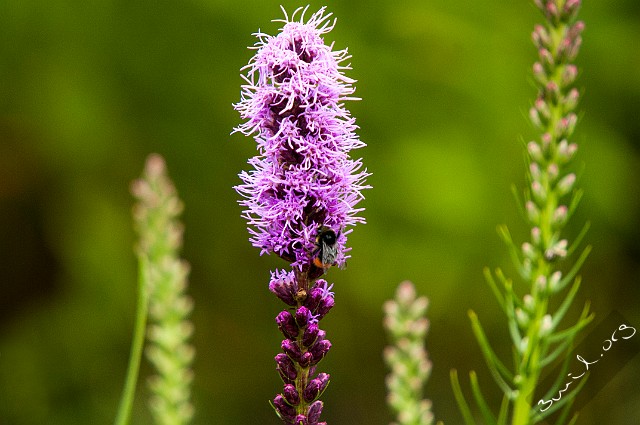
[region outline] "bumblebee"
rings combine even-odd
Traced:
[[[340,234],[336,234],[333,230],[322,226],[319,230],[315,240],[316,248],[313,254],[313,265],[319,269],[321,269],[323,273],[332,266],[335,265],[338,254],[337,240]]]

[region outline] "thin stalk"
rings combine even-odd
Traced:
[[[136,317],[127,373],[122,395],[114,425],[129,425],[131,414],[139,372],[141,357],[144,345],[146,324],[147,322],[148,298],[145,278],[147,270],[147,262],[143,256],[139,256],[137,300]]]

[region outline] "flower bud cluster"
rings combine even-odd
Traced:
[[[574,192],[577,175],[567,171],[565,166],[573,159],[577,150],[577,145],[569,141],[577,125],[577,116],[574,111],[579,99],[579,92],[573,85],[578,74],[577,68],[572,62],[579,51],[584,24],[580,21],[572,23],[580,5],[581,1],[535,0],[536,4],[547,18],[546,26],[536,25],[532,34],[532,40],[538,50],[538,61],[533,64],[533,75],[538,87],[538,95],[529,112],[530,120],[541,133],[540,139],[528,142],[527,149],[530,162],[529,175],[530,184],[525,208],[532,230],[531,243],[523,244],[522,249],[525,264],[530,265],[541,259],[550,263],[567,256],[567,241],[560,238],[559,233],[566,223],[570,214],[570,208],[561,202],[563,197]]]
[[[321,279],[316,280],[305,297],[301,292],[294,272],[277,271],[273,273],[269,288],[278,298],[291,307],[277,314],[276,321],[279,329],[285,338],[281,344],[282,352],[275,356],[276,367],[284,383],[283,391],[275,397],[272,403],[278,415],[285,424],[292,425],[306,424],[310,425],[325,424],[319,420],[323,405],[318,399],[329,383],[330,375],[325,373],[316,373],[317,364],[326,356],[331,347],[331,343],[326,337],[326,332],[319,328],[319,322],[334,305],[334,295],[325,280]]]
[[[386,380],[388,395],[387,401],[390,406],[397,414],[397,424],[406,425],[410,424],[427,425],[433,423],[433,415],[431,411],[431,401],[422,398],[424,385],[430,374],[431,368],[431,363],[428,359],[424,341],[428,330],[428,322],[425,316],[428,304],[427,298],[423,297],[417,298],[415,288],[411,282],[407,281],[401,283],[397,290],[395,299],[387,301],[384,306],[385,317],[384,325],[393,344],[386,347],[384,351],[384,358],[391,371]]]
[[[156,423],[189,424],[194,414],[194,409],[191,400],[191,385],[194,377],[191,367],[196,352],[190,342],[194,327],[189,318],[194,302],[186,293],[188,282],[189,264],[178,256],[182,246],[183,226],[178,218],[184,207],[167,172],[166,163],[160,155],[152,153],[147,160],[143,177],[133,183],[132,192],[138,201],[134,208],[134,219],[140,238],[137,249],[148,302],[147,357],[158,373],[149,379],[151,394],[149,406]]]

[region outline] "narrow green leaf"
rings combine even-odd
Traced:
[[[476,373],[472,370],[469,375],[470,375],[470,381],[473,395],[483,417],[486,424],[491,425],[497,425],[496,420],[491,411],[481,391],[478,381]]]
[[[543,395],[542,399],[548,400],[555,394],[557,393],[564,383],[566,378],[569,365],[572,359],[570,356],[565,356],[562,362],[561,367],[552,385],[548,388],[546,393]],[[573,338],[568,340],[572,348],[566,347],[572,349]]]
[[[495,354],[491,348],[475,312],[474,313],[471,309],[468,314],[472,323],[472,329],[477,339],[486,362],[492,375],[494,380],[501,389],[503,393],[510,396],[513,391],[507,381],[513,382],[513,375],[504,365]]]
[[[573,340],[567,339],[560,344],[556,347],[554,349],[552,353],[548,355],[541,359],[540,363],[540,367],[543,368],[552,363],[563,353],[567,351],[568,346],[572,344]]]
[[[504,395],[502,400],[497,422],[498,425],[506,425],[508,415],[509,399],[510,398],[505,395]]]
[[[590,222],[586,222],[580,232],[576,237],[574,241],[569,248],[567,252],[567,256],[571,256],[579,246],[590,227]]]
[[[592,313],[580,318],[576,324],[564,330],[557,333],[553,334],[548,337],[548,341],[551,343],[568,338],[572,338],[581,330],[588,324],[592,321],[596,314]],[[588,301],[586,304],[589,305]],[[584,315],[584,309],[583,312]]]
[[[588,256],[591,250],[591,246],[587,246],[582,253],[567,275],[559,282],[558,286],[553,290],[557,292],[560,291],[570,282],[575,278],[578,272]]]
[[[510,256],[515,267],[525,280],[527,280],[527,276],[525,276],[522,263],[520,256],[519,249],[515,245],[513,241],[507,226],[505,225],[501,225],[497,227],[498,234],[505,243],[508,249]]]
[[[525,222],[529,222],[525,208],[522,206],[526,203],[522,201],[522,200],[518,192],[519,192],[517,187],[514,183],[511,186],[511,191],[514,198],[518,211]]]
[[[515,299],[512,287],[511,281],[505,282],[506,294],[505,307],[508,320],[508,327],[512,341],[516,347],[520,345],[522,339],[515,316],[515,312],[514,299]]]
[[[489,268],[485,267],[483,271],[486,281],[490,287],[502,309],[506,313],[504,301],[504,297],[498,288],[496,283]]]
[[[578,189],[574,191],[567,213],[568,213],[567,220],[569,219],[577,207],[581,200],[584,193],[582,189]]]
[[[450,379],[455,398],[466,425],[476,425],[475,421],[468,405],[465,399],[460,386],[456,369],[452,369],[450,372]]]
[[[532,409],[530,417],[534,423],[538,422],[542,420],[558,410],[562,408],[568,403],[572,403],[575,398],[579,392],[584,386],[587,381],[589,375],[588,371],[584,378],[580,379],[580,381],[576,387],[571,391],[563,392],[563,394],[556,394],[556,399],[559,395],[560,397],[558,401],[554,401],[552,405],[545,410],[544,412],[540,412],[538,408]],[[544,399],[548,401],[552,399]]]
[[[575,425],[579,416],[579,412],[575,412],[571,420],[568,425]]]
[[[579,275],[575,280],[569,292],[556,312],[553,316],[552,325],[552,329],[555,329],[560,322],[563,318],[572,303],[581,283],[581,279]]]

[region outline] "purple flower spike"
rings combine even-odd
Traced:
[[[241,183],[234,188],[242,196],[243,216],[247,220],[251,243],[263,254],[275,254],[291,264],[291,271],[279,270],[272,272],[268,289],[289,307],[276,316],[276,322],[285,339],[281,343],[282,352],[276,356],[277,369],[285,385],[272,403],[285,425],[318,425],[323,404],[317,400],[328,383],[329,375],[321,372],[315,379],[316,366],[332,347],[318,323],[335,304],[332,288],[322,277],[331,266],[344,266],[350,249],[346,247],[347,237],[357,223],[364,223],[358,203],[363,199],[361,191],[370,187],[364,182],[369,175],[361,161],[350,157],[351,151],[365,146],[355,133],[357,124],[343,103],[354,98],[354,81],[343,73],[351,68],[346,62],[350,57],[346,49],[334,51],[333,44],[325,44],[324,37],[336,24],[324,7],[304,21],[305,9],[299,8],[289,17],[285,11],[284,26],[276,36],[257,32],[258,41],[253,47],[255,54],[244,69],[241,100],[234,106],[244,121],[233,130],[255,138],[258,154],[248,161],[251,169],[240,173]]]
[[[342,102],[353,99],[355,81],[345,76],[343,71],[351,67],[342,63],[350,58],[346,49],[332,52],[332,46],[324,43],[323,37],[335,24],[323,7],[303,23],[303,10],[299,21],[293,20],[301,9],[296,10],[290,20],[285,12],[284,26],[276,37],[258,32],[259,40],[254,47],[257,52],[244,69],[246,73],[240,102],[234,105],[244,120],[235,130],[255,139],[260,154],[248,161],[254,170],[239,173],[243,183],[234,189],[245,198],[239,203],[246,208],[243,213],[249,224],[252,244],[261,249],[261,253],[274,253],[291,263],[298,271],[305,272],[312,266],[317,237],[321,229],[330,229],[337,234],[335,264],[343,265],[346,258],[346,229],[365,220],[356,215],[363,210],[355,207],[363,198],[361,190],[368,188],[364,183],[368,173],[364,170],[360,159],[352,160],[349,151],[365,146],[355,133],[357,126]]]

